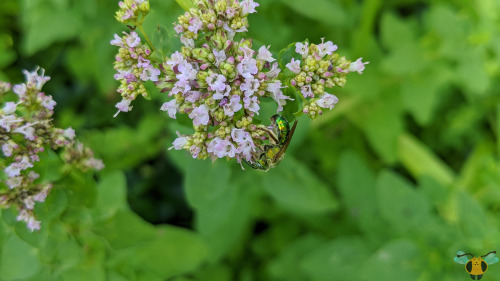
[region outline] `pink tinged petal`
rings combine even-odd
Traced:
[[[255,96],[251,96],[253,97],[244,97],[243,101],[244,101],[245,108],[259,115],[260,105],[259,107],[258,98]]]
[[[160,110],[164,111],[168,111],[167,112],[170,118],[176,119],[176,114],[178,110],[178,105],[176,100],[174,98],[172,101],[166,102],[161,106]]]
[[[200,29],[202,29],[203,25],[202,21],[199,18],[195,17],[194,17],[189,20],[189,24],[188,30],[196,34],[197,34]]]
[[[184,62],[187,63],[187,62],[182,54],[178,51],[174,52],[176,53],[173,53],[170,59],[171,60],[167,60],[167,64],[174,66],[178,65]]]
[[[243,59],[237,66],[238,73],[244,77],[245,78],[249,78],[253,77],[254,74],[257,74],[258,70],[256,62],[256,60],[251,58],[247,58],[249,59]]]
[[[125,41],[128,47],[133,48],[137,47],[140,43],[141,39],[140,38],[136,32],[132,31],[130,34],[125,36]]]
[[[102,160],[100,159],[92,158],[85,160],[85,166],[86,166],[93,169],[98,170],[102,170],[105,166]]]
[[[29,221],[27,222],[27,226],[30,231],[33,232],[35,230],[40,230],[41,226],[41,221],[36,220],[34,217],[30,217]]]
[[[190,149],[190,153],[191,153],[193,158],[197,158],[197,157],[201,151],[201,148],[195,145],[192,145]]]
[[[215,59],[215,63],[214,63],[216,67],[219,67],[220,63],[226,60],[226,55],[224,50],[222,50],[218,51],[214,49],[213,52]]]
[[[7,102],[4,107],[3,110],[3,114],[6,115],[13,113],[16,111],[17,104],[13,102]]]
[[[271,79],[276,78],[280,72],[282,70],[279,67],[279,65],[276,61],[272,66],[270,70],[266,73],[266,76]]]
[[[260,5],[252,0],[244,0],[240,2],[240,5],[242,9],[242,15],[246,15],[251,13],[255,13],[258,12],[254,9]]]
[[[23,176],[19,176],[17,177],[12,177],[7,179],[6,182],[6,183],[10,189],[13,189],[20,186],[22,183]]]
[[[6,143],[2,145],[2,151],[5,156],[8,157],[12,156],[13,147],[8,143]]]
[[[152,66],[148,68],[146,68],[144,69],[140,76],[141,80],[146,81],[151,81],[155,82],[158,81],[158,77],[160,74],[161,73],[159,69],[153,68]]]
[[[33,127],[30,127],[34,124],[27,123],[27,124],[21,127],[14,129],[14,132],[19,133],[24,135],[26,139],[31,140],[31,141],[35,139],[35,134],[34,136],[35,130]]]
[[[41,105],[46,108],[52,111],[57,103],[51,98],[53,97],[49,95],[45,96],[45,94],[42,98],[42,100]]]
[[[46,82],[50,80],[50,77],[44,75],[45,70],[44,69],[40,69],[40,67],[36,67],[34,71],[30,72],[26,70],[22,70],[25,75],[26,79],[26,87],[29,89],[41,90],[41,89]],[[40,70],[40,76],[38,73],[39,68]]]
[[[192,39],[187,38],[182,35],[184,34],[181,34],[180,39],[181,43],[186,47],[190,48],[194,48],[195,47],[194,42],[194,40]]]
[[[224,91],[217,92],[211,97],[215,100],[220,100],[224,98],[225,97],[229,96],[230,90],[231,92],[231,87],[228,85],[226,85],[226,87]]]
[[[358,74],[362,74],[365,68],[365,64],[369,64],[369,62],[362,62],[362,57],[361,57],[356,60],[356,61],[351,63],[348,70],[351,72],[358,72]]]
[[[277,60],[273,58],[271,52],[267,49],[270,48],[263,45],[259,48],[257,58],[258,59],[270,62]]]
[[[183,94],[183,95],[186,101],[188,101],[192,103],[194,103],[199,100],[200,97],[202,93],[198,91],[190,91]]]
[[[19,175],[21,170],[17,163],[12,163],[12,164],[5,168],[4,171],[8,176],[9,177],[15,177]]]
[[[230,100],[230,103],[227,103],[223,106],[225,115],[228,116],[233,116],[235,112],[239,111],[242,107],[241,103],[240,102],[240,96],[236,95],[233,95]]]
[[[296,46],[296,50],[295,48],[296,53],[300,54],[304,57],[308,55],[309,49],[309,43],[307,42],[304,43],[306,44],[299,42],[297,42],[295,46]]]
[[[325,92],[319,99],[314,102],[320,107],[324,108],[333,109],[336,103],[338,103],[338,98],[334,95],[329,94]]]
[[[180,25],[176,25],[174,28],[174,29],[176,32],[178,34],[184,31],[184,28]]]
[[[167,150],[171,150],[173,148],[176,150],[180,150],[184,148],[188,141],[187,137],[183,136],[181,136],[179,132],[176,132],[178,136],[178,138],[176,138],[172,144],[174,145]]]
[[[301,92],[305,98],[312,97],[310,98],[314,97],[314,93],[312,92],[311,85],[305,85],[301,87]]]
[[[244,92],[245,96],[249,96],[253,95],[256,91],[258,91],[260,85],[260,81],[259,81],[252,76],[248,78],[245,78],[245,82],[240,85],[240,89]]]
[[[71,140],[73,140],[75,136],[75,130],[70,127],[65,130],[64,131],[63,136]]]
[[[223,75],[212,73],[205,80],[212,90],[218,92],[222,92],[226,90],[226,88],[227,84],[225,84],[226,80],[226,77]]]
[[[331,41],[324,42],[324,38],[321,38],[322,42],[322,43],[317,46],[318,50],[318,54],[320,57],[321,58],[325,56],[326,55],[330,55],[338,48],[336,44],[335,46]]]
[[[189,115],[190,118],[193,119],[193,125],[199,126],[200,125],[207,125],[210,119],[209,117],[209,113],[208,106],[205,104],[200,105],[200,106],[195,108]]]
[[[286,63],[286,67],[292,71],[293,72],[297,74],[301,73],[300,60],[295,60],[293,57],[290,62],[287,65]]]
[[[27,88],[26,84],[16,84],[18,85],[14,85],[13,90],[14,93],[17,94],[20,99],[22,99],[26,96]]]
[[[118,110],[113,117],[116,117],[119,113],[120,112],[127,112],[131,110],[132,110],[132,106],[130,106],[131,100],[127,99],[123,99],[123,100],[119,102],[114,106],[119,109]]]
[[[267,87],[267,91],[272,93],[272,98],[276,101],[278,105],[277,112],[278,113],[283,110],[283,106],[284,104],[285,106],[287,98],[289,100],[295,100],[288,96],[284,95],[281,90],[281,88],[287,88],[281,86],[281,81],[275,81],[277,82],[269,83]]]

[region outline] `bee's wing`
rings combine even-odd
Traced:
[[[296,128],[298,121],[298,119],[296,119],[287,137],[287,139],[285,143],[278,153],[274,156],[274,162],[278,161],[281,157],[286,151],[290,143],[292,137]]]
[[[462,251],[458,251],[456,256],[454,257],[454,261],[460,264],[466,264],[469,260],[469,259],[466,254]]]
[[[493,264],[499,261],[499,259],[500,258],[496,257],[496,252],[491,252],[486,255],[485,256],[483,260],[488,264],[488,265]]]

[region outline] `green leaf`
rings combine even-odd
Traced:
[[[141,275],[155,277],[159,280],[164,280],[176,275],[179,275],[196,269],[208,256],[207,246],[201,238],[196,234],[190,231],[171,226],[160,226],[154,238],[149,240],[137,241],[134,246],[117,251],[112,260],[109,260],[111,267],[125,267],[127,270],[134,269],[141,272]]]
[[[376,275],[377,280],[396,281],[402,280],[409,281],[417,280],[422,270],[418,263],[420,254],[418,249],[412,241],[406,239],[394,240],[386,244],[369,258],[359,269],[363,280],[371,280]]]
[[[41,270],[41,265],[38,258],[38,250],[14,235],[12,235],[9,239],[4,242],[1,248],[0,271],[0,279],[5,280],[17,280],[31,277]]]
[[[426,198],[419,193],[415,191],[414,187],[400,176],[394,173],[387,171],[382,171],[376,180],[377,192],[376,197],[381,216],[396,230],[403,232],[418,233],[425,223],[430,211],[430,205]]]
[[[281,2],[285,5],[292,9],[296,12],[312,19],[319,21],[323,23],[328,24],[339,26],[346,26],[350,25],[351,21],[343,7],[339,2],[334,2],[326,0],[298,0],[290,1],[282,0]]]
[[[359,276],[359,268],[369,256],[371,247],[366,241],[360,238],[354,236],[352,237],[340,237],[326,243],[324,243],[313,248],[312,251],[305,256],[299,266],[308,274],[310,280],[324,281],[331,280],[353,280],[351,281],[361,280]]]
[[[216,161],[213,163],[210,161],[201,161],[197,159],[189,159],[186,173],[185,184],[186,194],[189,204],[195,208],[200,208],[210,203],[210,201],[215,200],[223,194],[230,188],[229,179],[231,174],[228,165],[222,161]]]
[[[34,170],[36,172],[40,175],[40,181],[45,182],[52,182],[57,181],[61,179],[63,174],[63,166],[64,164],[58,154],[50,149],[48,149],[44,152],[39,154],[40,160],[40,165],[35,165]]]
[[[368,165],[359,155],[353,151],[346,151],[340,156],[339,165],[338,187],[348,215],[349,219],[353,220],[366,235],[380,239],[386,236],[385,231],[380,226],[383,222],[380,220],[377,202],[372,199],[376,198],[375,175]]]
[[[69,2],[53,0],[33,1],[28,1],[24,0],[22,7],[21,18],[24,31],[22,41],[22,49],[25,55],[31,55],[49,46],[55,42],[69,39],[77,36],[79,31],[84,24],[80,14],[77,9],[72,9]]]
[[[299,162],[289,155],[276,167],[270,170],[266,175],[266,179],[263,184],[264,188],[277,203],[284,208],[293,213],[305,213],[309,214],[330,212],[336,209],[338,205],[329,187],[324,183],[312,172],[306,166]]]
[[[280,251],[278,256],[269,262],[269,270],[274,279],[279,280],[286,280],[291,281],[295,280],[299,281],[308,280],[307,276],[304,271],[304,266],[298,267],[297,265],[301,263],[307,263],[307,256],[313,249],[317,249],[319,245],[324,244],[325,240],[324,238],[313,234],[309,234],[299,238],[284,249],[285,250]]]
[[[157,49],[153,52],[158,53],[159,58],[158,62],[163,62],[163,61],[165,57],[170,51],[171,50],[170,45],[171,39],[167,27],[163,25],[158,25],[152,37],[152,42],[154,46]],[[155,56],[155,54],[151,55]]]
[[[150,241],[156,238],[157,234],[155,227],[141,219],[140,217],[131,211],[119,210],[114,217],[107,221],[96,224],[93,228],[94,232],[100,235],[109,242],[110,246],[114,249],[117,250],[133,246],[141,242]]]
[[[402,134],[399,138],[397,148],[399,158],[403,164],[412,175],[417,178],[427,175],[433,178],[442,185],[449,186],[454,180],[455,176],[453,171],[425,145],[409,134]]]
[[[126,179],[124,174],[120,171],[115,171],[108,174],[104,174],[98,184],[97,189],[98,194],[96,204],[94,208],[93,215],[100,218],[108,218],[112,216],[119,210],[123,210],[128,208],[127,200]]]

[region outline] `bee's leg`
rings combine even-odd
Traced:
[[[264,128],[258,127],[260,128],[256,128],[263,131],[267,133],[269,137],[269,140],[273,142],[274,144],[278,144],[279,142],[278,138],[277,138],[275,133],[272,131],[266,128]]]
[[[481,275],[477,275],[477,280],[480,280],[482,277],[482,273]]]

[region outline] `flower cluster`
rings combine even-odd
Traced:
[[[1,181],[5,186],[0,185],[0,207],[5,208],[13,206],[19,209],[18,220],[26,222],[29,229],[33,231],[40,228],[40,221],[36,220],[33,210],[36,202],[43,202],[51,189],[52,183],[38,181],[39,175],[32,169],[39,160],[39,154],[47,149],[55,150],[64,147],[67,155],[75,155],[74,151],[83,150],[75,140],[75,131],[70,127],[66,129],[55,128],[52,122],[53,109],[56,103],[51,96],[41,92],[42,86],[51,78],[44,75],[43,68],[40,75],[37,68],[34,72],[24,71],[26,78],[26,83],[14,85],[11,90],[17,95],[18,102],[10,101],[4,102],[0,112],[0,146],[4,156],[0,161],[0,166],[4,166]],[[78,159],[69,156],[70,161],[78,161],[78,167],[85,169],[103,169],[103,164],[101,160],[93,158],[92,153],[88,151],[84,153],[80,153]],[[6,96],[10,89],[10,83],[0,82],[0,95]]]
[[[120,4],[120,10],[117,15],[122,23],[125,17],[134,25],[132,32],[121,38],[117,34],[111,44],[121,47],[114,66],[118,73],[114,77],[121,82],[119,90],[123,99],[116,105],[118,112],[131,110],[130,102],[139,94],[146,95],[143,81],[154,81],[160,92],[168,94],[169,99],[160,108],[175,120],[179,114],[186,114],[192,121],[194,134],[178,135],[171,148],[189,151],[194,158],[203,159],[236,158],[238,162],[247,161],[252,163],[263,156],[267,148],[279,146],[276,136],[279,130],[274,123],[269,128],[261,124],[254,115],[259,115],[262,102],[275,100],[278,114],[286,103],[295,99],[284,94],[282,88],[293,87],[298,91],[289,91],[304,101],[302,111],[313,118],[321,114],[323,108],[332,109],[338,100],[335,96],[325,92],[325,88],[345,85],[345,75],[350,71],[363,72],[364,64],[360,59],[353,63],[335,53],[337,46],[330,41],[319,44],[296,43],[296,53],[302,55],[301,59],[282,62],[291,72],[291,76],[281,72],[279,64],[265,45],[256,50],[252,49],[252,40],[240,35],[248,29],[248,15],[254,13],[259,4],[251,0],[192,0],[192,8],[179,17],[173,27],[182,45],[181,50],[172,50],[172,54],[159,60],[157,54],[153,56],[157,61],[149,62],[150,49],[155,50],[142,28],[142,20],[148,11],[137,12],[139,4],[150,9],[147,0],[131,0]],[[141,40],[134,31],[139,29],[149,46],[141,44]],[[260,116],[263,121],[268,116]],[[141,20],[136,19],[142,13]]]
[[[139,21],[142,21],[143,17],[149,12],[150,8],[149,1],[145,0],[125,0],[119,2],[120,10],[117,11],[115,17],[119,22],[127,24],[131,23],[134,24]]]
[[[184,45],[181,52],[176,51],[161,66],[163,74],[157,84],[160,89],[167,92],[172,99],[162,105],[161,110],[166,111],[171,118],[176,118],[177,113],[187,114],[192,120],[195,131],[193,135],[181,136],[175,140],[173,148],[189,150],[194,158],[204,159],[210,156],[212,159],[228,157],[240,160],[252,161],[256,148],[260,151],[264,141],[268,136],[268,130],[265,126],[253,124],[253,116],[259,114],[261,100],[266,97],[273,99],[278,105],[277,112],[281,111],[287,99],[293,100],[282,92],[282,84],[278,77],[280,70],[276,61],[266,46],[261,46],[256,53],[252,48],[252,41],[243,39],[238,41],[234,40],[236,33],[246,31],[248,13],[254,13],[258,4],[250,0],[240,1],[218,1],[202,0],[197,2],[198,9],[192,9],[180,17],[175,29]],[[204,38],[199,38],[202,32]]]
[[[139,94],[145,97],[148,95],[145,87],[143,81],[157,81],[160,74],[160,70],[154,67],[149,58],[151,51],[147,45],[141,43],[141,39],[135,31],[128,33],[124,33],[124,37],[119,37],[116,33],[114,40],[110,44],[120,47],[114,64],[114,68],[118,73],[113,77],[121,83],[117,91],[122,95],[122,100],[116,104],[118,110],[115,116],[120,112],[129,112],[132,108],[131,103]]]
[[[334,52],[339,48],[330,41],[325,42],[322,38],[322,43],[318,45],[300,42],[295,44],[295,52],[301,56],[301,60],[292,59],[286,66],[294,74],[289,83],[298,90],[305,101],[303,112],[313,118],[322,114],[322,109],[333,109],[338,100],[336,96],[326,92],[324,88],[331,88],[335,86],[344,87],[346,80],[346,74],[356,70],[360,75],[368,62],[363,63],[360,57],[356,62],[352,63],[344,57]]]

